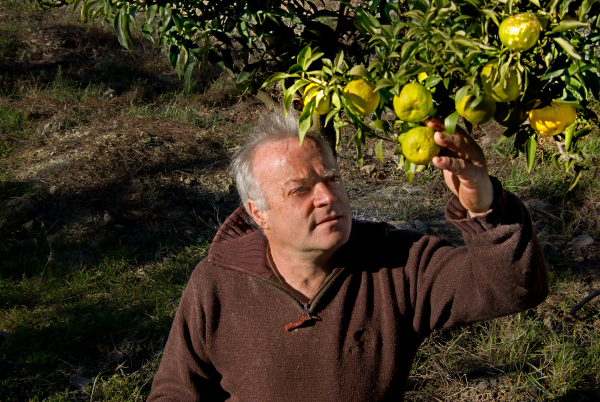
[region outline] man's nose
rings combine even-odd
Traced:
[[[328,186],[324,183],[318,183],[315,187],[314,192],[315,190],[315,196],[314,201],[315,207],[319,207],[323,206],[330,205],[336,200],[336,197]]]

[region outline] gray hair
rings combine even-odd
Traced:
[[[259,149],[268,143],[293,138],[299,139],[298,126],[298,114],[291,108],[287,115],[283,109],[279,110],[273,109],[266,115],[261,117],[257,125],[250,129],[247,142],[233,155],[229,169],[236,183],[237,189],[244,206],[248,214],[248,199],[254,200],[258,209],[264,211],[270,209],[263,190],[253,171],[253,161]],[[319,142],[332,156],[335,163],[331,146],[315,132],[308,132],[307,136]]]

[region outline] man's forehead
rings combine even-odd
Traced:
[[[328,174],[333,174],[337,167],[330,153],[318,142],[308,136],[300,147],[299,140],[295,138],[271,142],[266,144],[258,150],[254,160],[254,166],[256,174],[265,178],[274,179],[281,183],[302,182],[308,180],[313,170],[320,176],[325,176]],[[279,176],[279,180],[277,180],[275,176]]]
[[[301,166],[307,162],[317,159],[323,160],[327,163],[331,162],[327,151],[323,149],[322,145],[308,136],[304,141],[302,145],[299,145],[299,139],[293,138],[270,142],[261,147],[256,154],[254,162],[258,165],[281,165],[280,168]]]

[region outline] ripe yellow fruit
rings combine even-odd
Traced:
[[[327,96],[323,96],[316,104],[315,113],[319,115],[323,115],[327,114],[332,110],[331,99],[331,92]],[[321,88],[319,85],[313,83],[306,85],[304,92],[305,96],[304,99],[304,103],[306,104],[313,100],[317,98],[318,94],[323,94],[323,89],[310,91],[312,87],[313,88]]]
[[[484,94],[482,101],[475,107],[470,106],[470,102],[474,97],[474,95],[469,95],[464,97],[460,103],[456,104],[456,108],[459,115],[474,125],[480,125],[490,120],[494,115],[496,111],[496,104],[492,98]]]
[[[356,113],[362,116],[365,116],[373,113],[379,104],[380,99],[380,95],[378,91],[375,91],[375,85],[365,79],[361,78],[361,79],[354,80],[347,84],[343,91],[346,98],[353,107]]]
[[[541,24],[535,15],[531,11],[514,15],[513,15],[503,20],[499,28],[499,36],[502,43],[511,50],[520,51],[526,51],[535,45],[539,37],[541,29]]]
[[[529,113],[530,126],[541,136],[553,136],[562,133],[569,126],[575,122],[576,118],[576,110],[572,105],[559,102],[552,102],[552,105],[539,109],[532,109]]]
[[[398,96],[394,96],[393,101],[394,110],[399,119],[409,122],[420,122],[428,118],[433,108],[433,102],[431,93],[423,86],[417,83],[409,83],[404,86]]]
[[[433,157],[439,154],[440,148],[434,140],[435,129],[424,126],[420,126],[412,129],[399,137],[402,147],[402,152],[407,160],[417,165],[426,165],[432,162]]]
[[[490,62],[484,66],[481,72],[482,83],[484,90],[487,95],[492,97],[495,102],[503,103],[512,101],[518,98],[520,94],[520,88],[518,80],[517,72],[511,68],[504,80],[500,75],[499,69],[497,63]]]

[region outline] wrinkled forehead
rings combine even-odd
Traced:
[[[299,174],[303,171],[317,170],[320,175],[322,170],[328,170],[337,169],[337,164],[330,149],[312,138],[306,137],[301,146],[297,137],[293,138],[275,141],[267,143],[257,151],[253,161],[253,169],[257,178],[261,176],[269,178],[276,176],[291,174]]]

